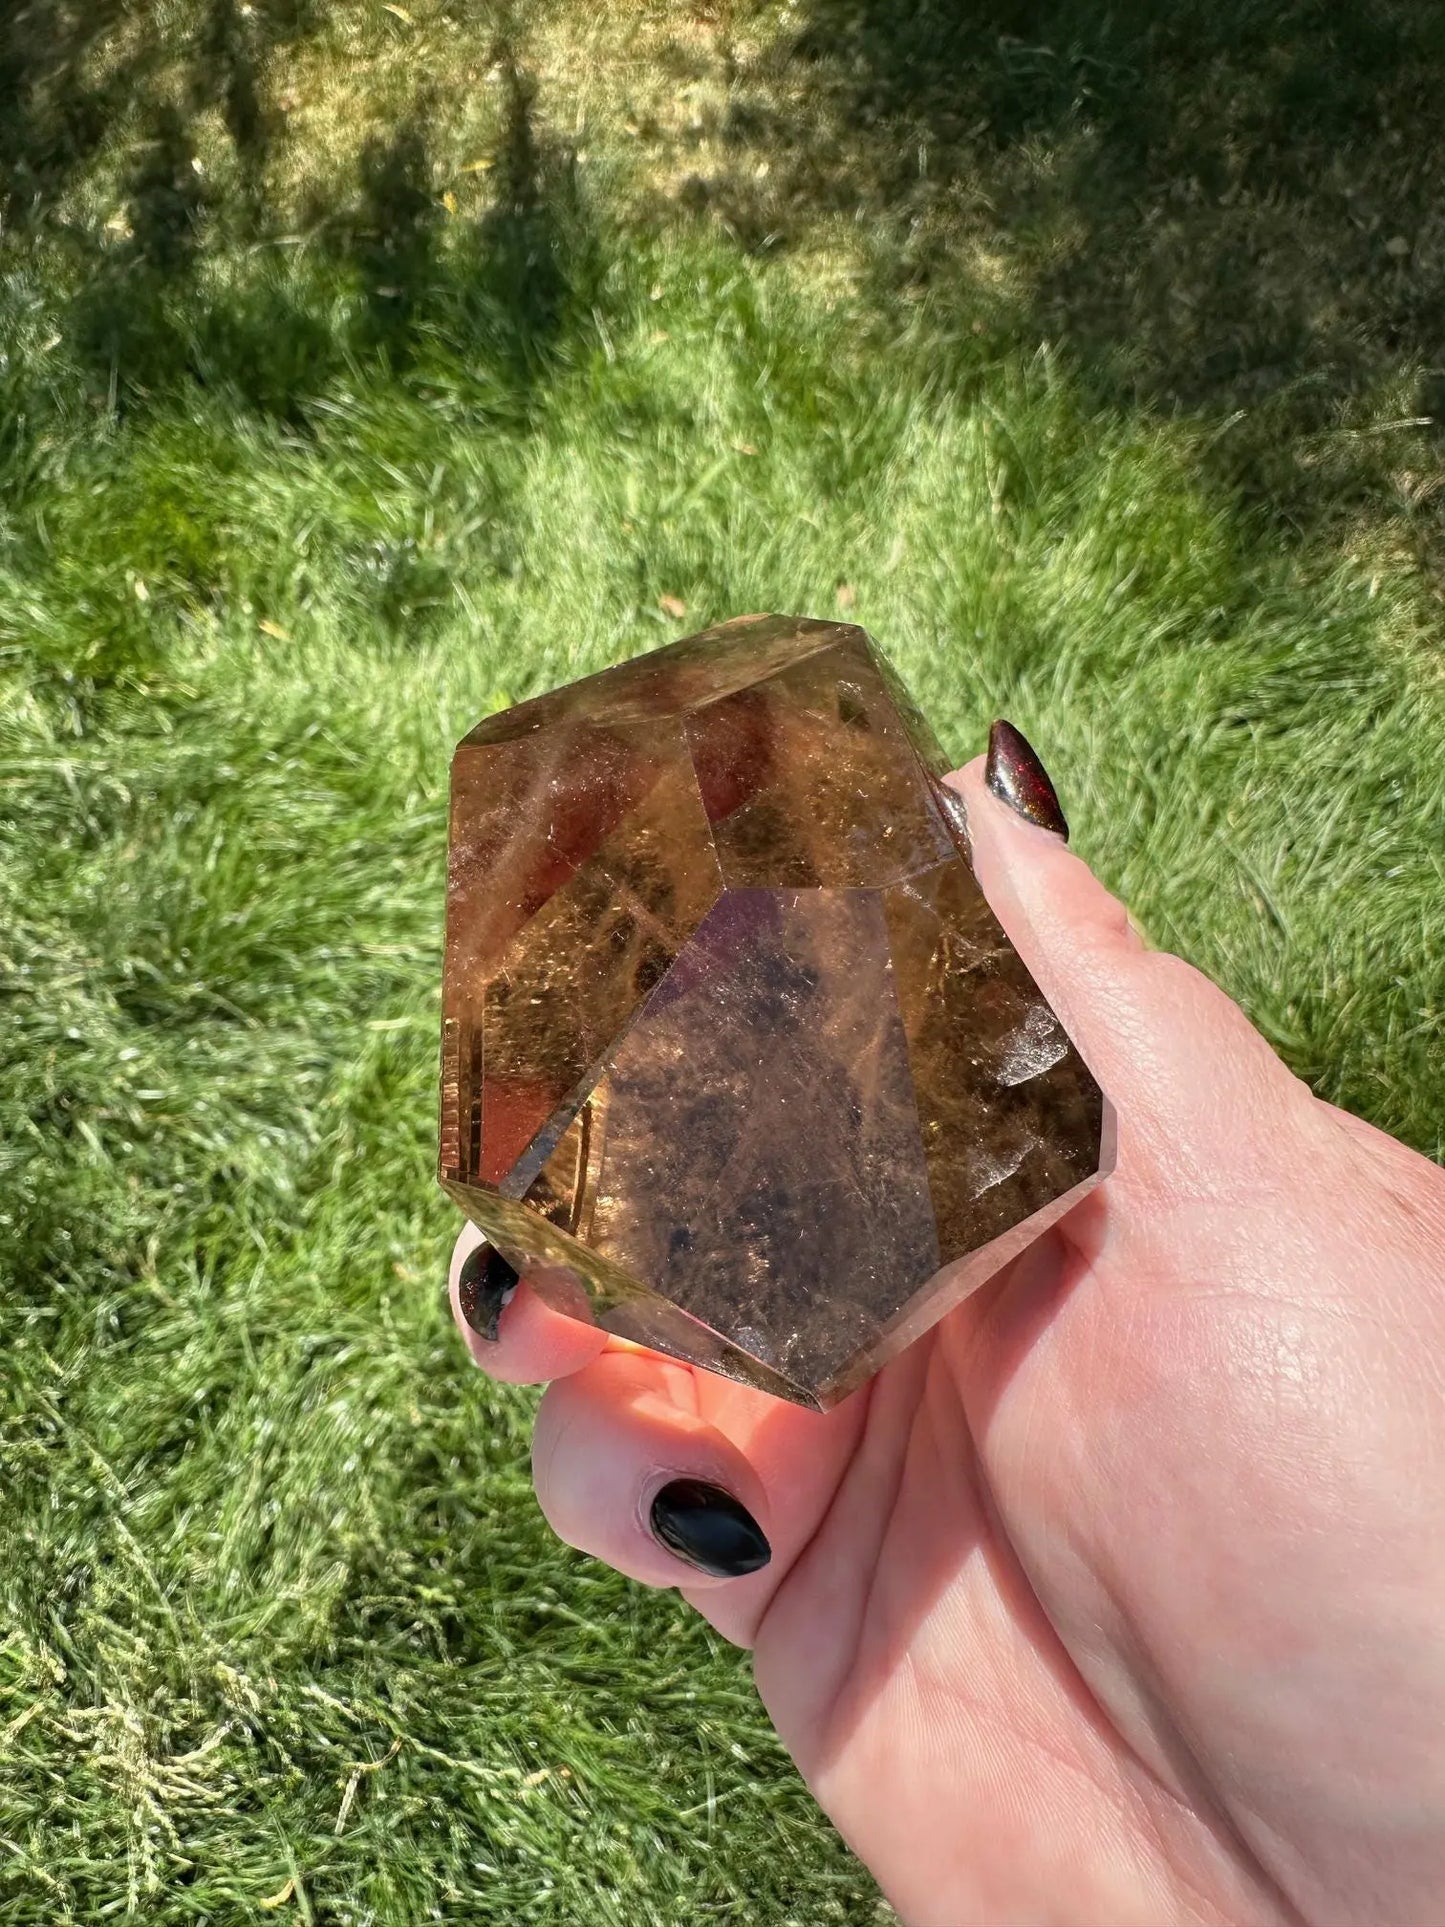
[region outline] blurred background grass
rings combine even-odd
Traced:
[[[447,756],[486,710],[736,612],[846,613],[876,632],[962,761],[1005,712],[1043,749],[1086,854],[1157,936],[1219,977],[1313,1087],[1440,1157],[1445,1150],[1445,707],[1440,648],[1445,537],[1445,200],[1438,98],[1445,18],[1433,4],[874,0],[495,6],[472,0],[21,0],[0,24],[0,1014],[0,1843],[5,1921],[827,1923],[891,1917],[779,1754],[739,1656],[678,1609],[551,1543],[530,1495],[530,1393],[483,1384],[452,1341],[440,1284],[456,1218],[431,1186]]]

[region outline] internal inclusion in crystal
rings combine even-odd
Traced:
[[[835,1404],[1064,1214],[1113,1164],[1112,1115],[1098,1087],[990,911],[971,872],[961,805],[940,783],[949,763],[895,673],[857,626],[760,615],[737,620],[489,717],[460,744],[453,765],[444,1001],[440,1179],[452,1197],[555,1308],[698,1366],[820,1410]]]

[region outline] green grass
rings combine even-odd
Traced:
[[[1311,10],[1234,6],[1208,27],[1187,11],[998,6],[984,24],[927,6],[543,10],[521,36],[476,9],[303,2],[68,11],[33,0],[0,46],[6,261],[0,372],[0,1305],[0,1919],[177,1922],[875,1922],[887,1913],[780,1755],[737,1655],[679,1609],[552,1543],[529,1492],[530,1394],[483,1383],[452,1339],[440,1282],[456,1220],[431,1184],[447,755],[486,710],[735,612],[847,610],[877,633],[961,760],[1006,712],[1046,751],[1084,852],[1155,934],[1217,976],[1320,1093],[1445,1156],[1445,762],[1433,408],[1441,242],[1409,116],[1434,30],[1423,7],[1319,23]]]

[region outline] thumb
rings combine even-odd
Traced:
[[[1261,1135],[1262,1146],[1278,1120],[1281,1101],[1307,1094],[1228,995],[1176,955],[1146,948],[1121,904],[1056,833],[1037,826],[989,789],[982,756],[945,780],[965,804],[975,875],[995,915],[1119,1115],[1122,1144],[1165,1161],[1176,1175],[1207,1177],[1207,1167],[1217,1163],[1221,1144]]]

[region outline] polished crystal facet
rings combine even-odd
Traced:
[[[970,868],[960,804],[940,782],[948,762],[894,674],[861,628],[802,618],[746,616],[488,718],[460,744],[453,765],[443,1038],[440,1180],[503,1255],[558,1310],[725,1376],[822,1410],[838,1402],[1074,1204],[1112,1163],[1112,1119],[1102,1094],[987,906]]]

